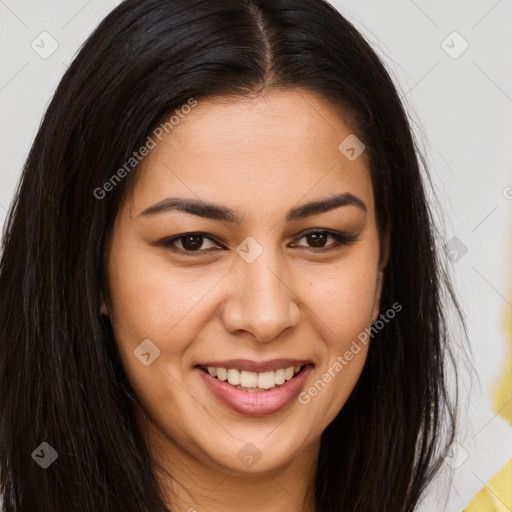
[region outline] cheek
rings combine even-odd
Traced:
[[[307,290],[307,304],[336,337],[332,344],[341,351],[347,343],[349,344],[360,332],[371,325],[375,298],[376,294],[378,273],[374,259],[362,256],[348,259],[342,263],[326,267],[310,278],[310,285]]]
[[[141,341],[146,338],[152,338],[158,344],[171,337],[175,340],[173,347],[179,351],[181,339],[187,339],[179,333],[190,331],[196,325],[193,321],[194,314],[199,304],[218,280],[218,276],[211,273],[200,274],[192,269],[182,268],[173,268],[172,264],[167,264],[160,255],[143,248],[117,247],[110,264],[109,278],[112,304],[111,309],[112,314],[121,326],[130,334],[132,339]],[[122,336],[126,337],[126,332],[121,332]]]
[[[150,260],[147,252],[120,244],[114,249],[109,268],[109,278],[111,301],[110,311],[114,333],[122,365],[135,394],[150,417],[155,417],[163,411],[177,411],[179,405],[172,390],[180,389],[180,372],[179,367],[191,335],[189,317],[194,305],[198,300],[197,288],[190,286],[190,277]],[[143,353],[149,353],[149,361],[144,362]],[[138,347],[144,347],[144,351]]]
[[[361,252],[348,257],[338,264],[318,269],[314,275],[310,272],[305,301],[312,311],[311,322],[315,325],[316,337],[322,343],[315,343],[322,363],[314,380],[301,398],[301,403],[322,411],[318,426],[320,430],[328,423],[334,419],[346,402],[357,382],[365,363],[369,344],[372,341],[365,330],[371,326],[373,309],[378,277],[377,262],[372,251]]]

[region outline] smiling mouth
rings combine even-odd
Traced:
[[[211,377],[228,384],[236,389],[248,392],[264,392],[279,388],[284,384],[299,375],[307,365],[302,365],[278,369],[274,371],[259,372],[241,371],[231,368],[226,368],[207,366],[197,366]]]

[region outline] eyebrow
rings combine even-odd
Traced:
[[[179,211],[206,218],[221,221],[238,224],[240,220],[237,214],[232,210],[224,206],[195,199],[175,198],[171,197],[165,199],[146,209],[139,214],[139,216],[150,216],[165,213],[171,211]],[[366,204],[358,197],[350,193],[343,193],[327,198],[306,203],[290,210],[286,216],[286,221],[291,221],[301,219],[326,212],[342,206],[355,206],[366,212],[367,210]]]

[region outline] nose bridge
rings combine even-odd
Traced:
[[[235,264],[236,290],[230,299],[235,302],[230,307],[231,314],[227,322],[231,326],[230,330],[241,330],[250,331],[259,341],[268,341],[278,336],[280,332],[290,326],[297,325],[299,312],[294,300],[295,295],[287,282],[286,269],[280,250],[260,245],[259,254],[254,258],[258,249],[253,241],[248,241],[249,245],[244,247],[243,242],[238,250],[246,248],[247,252],[239,252],[240,257]],[[252,252],[253,259],[244,257]]]
[[[242,279],[245,288],[244,299],[248,299],[251,303],[271,306],[284,300],[285,290],[289,291],[283,282],[285,280],[284,271],[284,267],[275,251],[267,248],[256,260],[251,263],[240,263]]]

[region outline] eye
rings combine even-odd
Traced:
[[[357,240],[357,236],[338,231],[324,230],[314,230],[306,233],[298,240],[307,239],[310,246],[312,248],[319,252],[331,250],[343,245],[346,245]],[[334,240],[332,244],[325,245],[329,238]],[[308,247],[306,246],[300,245],[297,247]]]
[[[203,245],[205,240],[211,242],[215,242],[212,238],[203,233],[187,233],[163,241],[159,244],[171,249],[186,253],[202,253],[207,252]],[[216,241],[215,245],[220,245]]]

